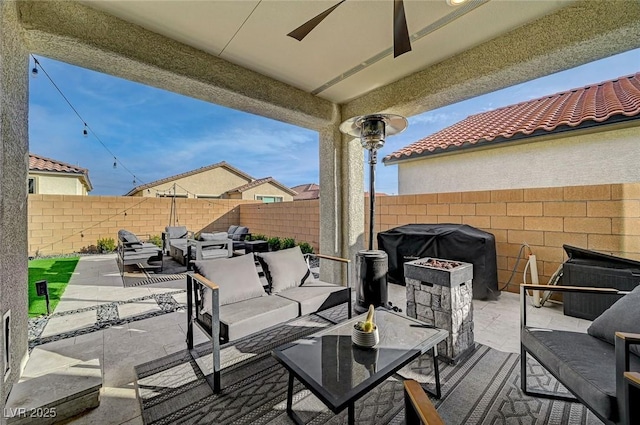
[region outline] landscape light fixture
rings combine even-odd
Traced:
[[[371,115],[359,116],[348,119],[339,126],[341,133],[360,138],[361,146],[369,151],[369,211],[370,215],[369,228],[369,250],[373,250],[374,219],[375,209],[375,168],[377,161],[377,151],[384,146],[385,138],[400,133],[406,129],[408,125],[408,121],[402,116],[390,114],[375,114]]]

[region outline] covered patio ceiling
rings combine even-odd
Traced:
[[[300,42],[286,35],[339,0],[296,1],[280,0],[210,1],[122,1],[88,0],[79,2],[25,2],[20,5],[20,15],[30,48],[36,53],[217,103],[318,130],[343,118],[359,114],[384,111],[412,115],[640,46],[640,5],[637,1],[505,0],[471,0],[453,7],[445,0],[404,0],[412,51],[393,58],[393,1],[346,0]],[[122,57],[145,64],[134,69],[123,65]],[[204,84],[183,84],[182,76]]]

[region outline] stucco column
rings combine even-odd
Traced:
[[[13,384],[18,380],[27,355],[28,324],[27,309],[27,201],[26,185],[28,164],[28,54],[18,22],[16,5],[14,1],[0,0],[0,314],[2,318],[10,310],[10,363],[11,372],[5,381],[4,361],[0,361],[3,368],[0,372],[0,398],[3,409],[5,399]],[[4,358],[5,348],[5,334],[3,322],[0,341],[0,357]]]
[[[348,258],[354,261],[356,252],[364,248],[364,225],[363,152],[358,141],[343,136],[338,129],[340,121],[336,120],[334,124],[321,130],[319,146],[320,158],[320,253]],[[331,282],[340,283],[346,281],[340,266],[324,261],[321,268],[321,278]],[[352,285],[354,281],[352,272]]]

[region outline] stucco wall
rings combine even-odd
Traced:
[[[99,238],[112,238],[117,241],[117,230],[126,229],[142,237],[149,235],[159,235],[170,222],[171,198],[111,197],[101,196],[53,195],[29,195],[28,246],[29,255],[45,255],[78,252],[84,247],[96,244]],[[248,202],[240,200],[207,200],[176,198],[177,224],[186,226],[190,231],[226,231],[230,225],[240,225],[240,215],[238,205]]]
[[[11,314],[10,341],[11,346],[10,373],[5,381],[4,370],[0,370],[0,407],[4,407],[5,400],[12,386],[18,379],[27,358],[27,291],[25,286],[27,281],[27,216],[26,187],[28,164],[28,54],[17,20],[16,4],[12,1],[0,0],[0,211],[0,318],[10,310]],[[0,326],[0,359],[5,351],[5,337],[4,326]]]
[[[256,200],[255,196],[278,196],[283,198],[283,202],[293,201],[293,196],[286,192],[269,182],[242,192],[242,199],[249,200]]]
[[[398,163],[398,180],[399,194],[410,194],[541,187],[556,187],[610,183],[625,183],[640,182],[640,151],[638,144],[640,137],[640,126],[574,135],[570,137],[556,138],[489,149],[470,151]]]
[[[194,195],[201,195],[218,196],[227,191],[248,183],[248,180],[222,167],[218,167],[213,169],[185,177],[166,183],[155,186],[147,190],[142,191],[141,196],[148,197],[156,197],[157,192],[171,194],[173,193],[174,182],[176,185],[176,194],[181,195],[189,192],[189,197],[194,197]]]
[[[33,173],[29,173],[29,177],[32,177],[36,179],[36,194],[81,195],[87,195],[86,187],[82,183],[79,177],[68,175],[38,174]]]

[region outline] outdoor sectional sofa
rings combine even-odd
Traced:
[[[640,351],[640,285],[628,294],[612,288],[597,288],[566,286],[553,286],[553,293],[577,292],[582,294],[603,295],[625,295],[594,320],[586,333],[547,329],[527,325],[527,290],[549,290],[546,285],[521,284],[521,389],[529,395],[581,402],[606,424],[622,424],[627,425],[640,424]],[[531,356],[572,393],[575,398],[541,391],[532,391],[527,388],[527,355]]]
[[[350,260],[316,254],[310,254],[322,259],[340,262],[346,265],[346,287],[320,281],[312,276],[299,247],[289,249],[267,253],[256,254],[259,258],[266,277],[266,282],[260,280],[253,254],[224,259],[195,261],[195,272],[187,275],[187,318],[188,322],[187,343],[189,349],[193,349],[193,326],[198,325],[211,340],[213,351],[213,373],[207,378],[215,393],[220,391],[220,344],[238,339],[304,315],[320,311],[345,303],[348,307],[348,316],[351,317],[351,290],[348,277],[350,273]]]

